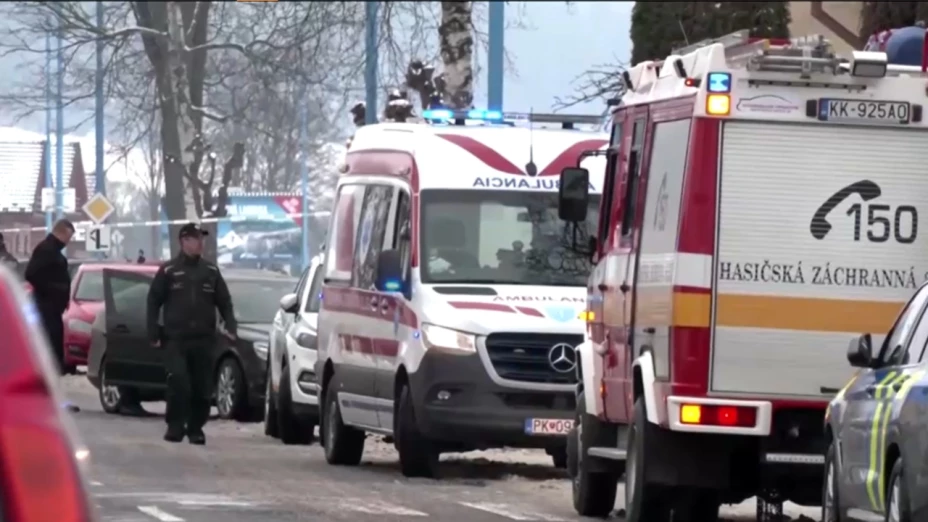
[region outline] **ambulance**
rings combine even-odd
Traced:
[[[520,115],[480,110],[457,112],[441,109],[425,111],[423,123],[379,123],[359,128],[350,145],[338,184],[325,255],[316,370],[322,407],[320,431],[328,463],[355,466],[361,459],[366,434],[382,435],[395,444],[404,476],[436,476],[439,453],[502,447],[545,448],[557,466],[566,467],[566,435],[573,426],[577,358],[575,349],[583,340],[586,284],[591,264],[588,256],[570,248],[575,241],[589,241],[600,203],[603,174],[587,179],[588,215],[579,226],[558,220],[559,175],[564,168],[582,165],[602,174],[608,137],[602,130],[603,116]]]
[[[663,60],[640,63],[622,75],[627,91],[614,113],[588,299],[588,328],[580,353],[577,426],[569,438],[568,467],[573,480],[573,504],[582,516],[604,516],[614,509],[617,485],[623,475],[628,522],[716,521],[720,506],[758,496],[758,519],[767,520],[781,512],[784,501],[817,507],[821,501],[824,454],[833,437],[823,421],[828,402],[851,377],[845,351],[861,332],[886,333],[911,293],[928,277],[928,250],[919,238],[919,205],[928,199],[924,154],[928,147],[928,130],[923,115],[928,77],[922,67],[889,65],[883,52],[855,52],[848,58],[836,57],[824,39],[751,40],[744,31],[677,51]],[[562,172],[559,213],[567,221],[587,220],[586,169],[570,168]]]

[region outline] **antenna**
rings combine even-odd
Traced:
[[[682,20],[679,16],[677,19],[679,27],[684,38],[684,40],[687,46],[691,45],[690,44],[686,31],[682,23]]]
[[[537,173],[537,167],[533,160],[533,133],[534,119],[532,118],[533,112],[533,108],[530,108],[529,127],[529,161],[526,165],[526,172],[530,177],[534,177]]]

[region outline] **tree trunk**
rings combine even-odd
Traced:
[[[441,6],[441,21],[439,26],[440,46],[440,52],[443,63],[443,72],[445,91],[444,101],[450,107],[456,109],[468,109],[472,107],[473,99],[473,48],[474,40],[472,30],[472,2],[450,1],[442,1]]]

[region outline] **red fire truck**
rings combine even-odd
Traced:
[[[829,400],[851,376],[844,350],[858,332],[886,332],[906,300],[928,274],[928,258],[917,248],[918,203],[928,197],[923,158],[928,134],[922,115],[927,77],[920,67],[889,65],[883,52],[855,52],[847,60],[837,57],[821,37],[787,41],[751,40],[745,31],[676,51],[664,60],[640,63],[623,74],[626,91],[614,113],[597,238],[576,248],[588,251],[596,265],[588,283],[587,334],[580,348],[577,423],[570,440],[569,460],[575,509],[583,516],[606,516],[613,508],[622,474],[628,522],[713,521],[722,505],[758,497],[758,519],[767,520],[782,512],[783,501],[816,507],[821,503],[823,454],[831,439],[822,419]],[[586,214],[587,170],[569,167],[560,175],[560,219],[579,223]]]

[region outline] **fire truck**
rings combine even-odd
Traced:
[[[784,501],[810,506],[821,505],[824,453],[831,436],[823,422],[827,403],[851,376],[844,351],[859,332],[886,332],[915,288],[928,277],[928,258],[917,240],[919,203],[928,197],[924,160],[928,136],[923,114],[927,83],[924,67],[887,64],[886,53],[857,51],[847,59],[837,57],[822,37],[775,41],[752,39],[744,31],[681,49],[663,60],[642,62],[622,74],[626,92],[614,110],[598,230],[591,242],[573,246],[590,254],[595,265],[588,282],[587,331],[579,352],[576,426],[569,436],[568,465],[573,481],[573,504],[582,516],[606,516],[613,508],[622,474],[628,522],[716,521],[721,505],[757,497],[758,520],[769,520],[781,514]],[[561,171],[558,216],[581,224],[586,212],[588,170],[571,167]]]

